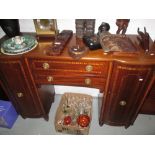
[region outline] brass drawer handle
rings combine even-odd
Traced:
[[[89,78],[85,79],[85,83],[86,85],[90,85],[91,84],[91,80],[92,79]]]
[[[50,66],[49,63],[43,63],[43,69],[47,70],[47,68],[48,70]]]
[[[122,106],[124,106],[128,103],[127,102],[122,100],[123,101],[121,101],[118,103]]]
[[[47,76],[47,81],[49,82],[53,81],[53,77],[51,76]]]
[[[22,92],[18,92],[20,93],[17,93],[17,96],[20,98],[24,96]]]
[[[85,70],[89,72],[93,70],[93,66],[91,65],[87,65],[85,69],[87,69]]]

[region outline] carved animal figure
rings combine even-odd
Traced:
[[[138,30],[137,31],[139,35],[137,38],[142,48],[147,52],[149,52],[149,33],[147,33],[145,26],[144,28],[144,32],[140,31],[138,27]]]
[[[129,23],[130,21],[130,19],[117,19],[116,22],[117,27],[118,25],[118,30],[116,31],[117,35],[118,33],[119,35],[122,30],[122,34],[125,34]]]

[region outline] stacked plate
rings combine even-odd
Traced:
[[[25,53],[30,51],[36,47],[38,43],[36,39],[33,36],[29,35],[25,35],[21,36],[16,36],[7,40],[2,43],[1,47],[1,51],[3,54],[10,55],[16,55]]]

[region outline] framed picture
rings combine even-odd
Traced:
[[[34,20],[35,30],[36,28],[36,33],[39,38],[42,37],[54,37],[58,32],[57,23],[56,19],[34,19],[33,22]]]

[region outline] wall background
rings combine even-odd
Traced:
[[[155,40],[155,19],[130,19],[130,22],[126,33],[129,34],[137,34],[137,28],[139,27],[141,31],[143,31],[145,26],[147,30],[153,40]],[[98,89],[85,88],[79,87],[60,86],[59,86],[55,86],[55,89],[57,94],[61,94],[67,91],[74,92],[86,93],[97,97],[99,92]],[[57,19],[57,21],[58,29],[61,31],[65,29],[69,29],[74,31],[72,32],[75,32],[75,19]],[[34,24],[32,19],[19,19],[20,25],[20,31],[23,32],[35,32],[35,29]],[[96,19],[95,33],[96,31],[97,33],[99,25],[103,22],[108,22],[110,25],[110,32],[112,33],[116,33],[117,27],[115,23],[116,19]],[[0,38],[5,34],[1,28],[0,29]]]
[[[128,28],[127,33],[130,34],[137,34],[137,30],[138,26],[143,32],[144,25],[147,29],[147,33],[148,31],[150,35],[153,40],[155,39],[155,19],[131,19]],[[75,19],[57,19],[58,28],[60,31],[64,29],[70,29],[74,31],[75,33]],[[32,19],[21,19],[19,20],[20,24],[20,28],[21,32],[35,32],[35,28]],[[110,30],[111,33],[115,33],[117,29],[117,27],[115,23],[116,19],[96,19],[96,24],[95,29],[97,33],[99,25],[103,22],[107,22],[109,23],[111,27]],[[4,33],[0,27],[0,36],[1,38],[4,34]]]

